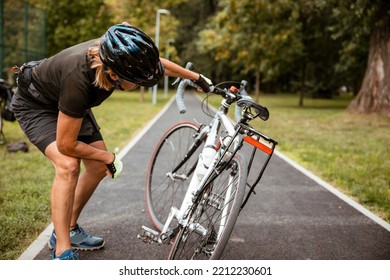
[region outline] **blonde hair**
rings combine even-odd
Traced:
[[[96,69],[95,80],[93,84],[98,87],[105,90],[109,91],[110,90],[114,87],[112,83],[112,81],[109,76],[112,72],[113,73],[111,69],[107,67],[105,71],[103,63],[100,58],[99,53],[99,40],[97,40],[93,46],[88,49],[88,55],[91,61],[91,69]]]

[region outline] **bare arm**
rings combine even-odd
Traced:
[[[160,59],[163,64],[165,68],[165,75],[172,77],[179,77],[187,79],[195,80],[195,81],[199,79],[199,74],[190,70],[184,68],[175,63],[164,58],[160,58]]]
[[[72,157],[86,159],[95,160],[103,162],[107,164],[111,163],[114,159],[114,155],[110,152],[104,150],[100,150],[92,147],[91,146],[77,140],[78,135],[80,130],[83,119],[81,118],[74,118],[67,115],[59,111],[59,115],[57,123],[57,147],[60,152],[65,155]]]

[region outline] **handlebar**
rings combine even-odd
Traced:
[[[176,96],[176,100],[177,106],[179,110],[180,114],[182,114],[186,113],[186,109],[183,97],[185,89],[188,85],[194,87],[194,88],[198,88],[198,87],[195,83],[190,80],[186,79],[182,80],[181,80],[178,86]]]
[[[186,109],[184,101],[184,93],[186,86],[190,86],[199,90],[201,90],[194,82],[188,79],[185,79],[177,78],[172,85],[179,83],[177,90],[176,97],[176,101],[180,114],[182,114],[186,113]],[[187,62],[185,69],[194,70],[194,66],[192,62]]]
[[[257,115],[264,121],[268,119],[269,115],[267,108],[255,103],[251,97],[248,94],[246,90],[247,83],[244,79],[240,84],[240,89],[233,87],[229,89],[223,89],[216,86],[210,86],[210,92],[220,95],[224,98],[229,100],[228,104],[231,104],[240,100],[249,102],[241,102],[241,104],[247,104],[251,103],[258,113]],[[186,109],[184,99],[184,92],[187,86],[190,86],[199,90],[201,90],[198,85],[196,85],[192,80],[178,78],[173,84],[179,83],[176,94],[176,101],[180,114],[186,113]],[[243,118],[242,112],[243,108],[242,108],[236,104],[235,117],[237,122]],[[192,70],[194,65],[190,62],[187,62],[186,69]]]

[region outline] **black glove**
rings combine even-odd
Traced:
[[[203,91],[203,92],[207,93],[211,91],[210,87],[213,85],[212,81],[208,78],[200,74],[199,79],[196,81],[193,82],[200,87]]]

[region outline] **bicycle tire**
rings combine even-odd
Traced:
[[[237,153],[220,173],[212,178],[204,190],[198,197],[189,213],[188,220],[193,221],[182,227],[177,235],[169,253],[168,259],[175,259],[180,260],[187,259],[212,259],[220,259],[226,247],[240,211],[241,204],[243,200],[246,185],[247,175],[247,166],[244,158]],[[203,235],[198,233],[195,224],[207,230]],[[226,200],[226,193],[231,179],[232,183],[231,193]],[[224,217],[226,219],[223,226],[221,221]]]
[[[188,188],[192,174],[191,169],[195,167],[203,146],[203,144],[201,144],[188,154],[189,149],[194,143],[199,127],[197,124],[190,122],[181,122],[171,127],[159,140],[151,157],[147,174],[146,195],[146,201],[148,213],[154,226],[157,230],[161,231],[167,218],[172,206],[180,207]],[[175,172],[181,174],[187,174],[189,178],[185,180],[170,178],[167,174],[173,170],[181,161],[181,167]],[[187,153],[187,158],[184,157]]]

